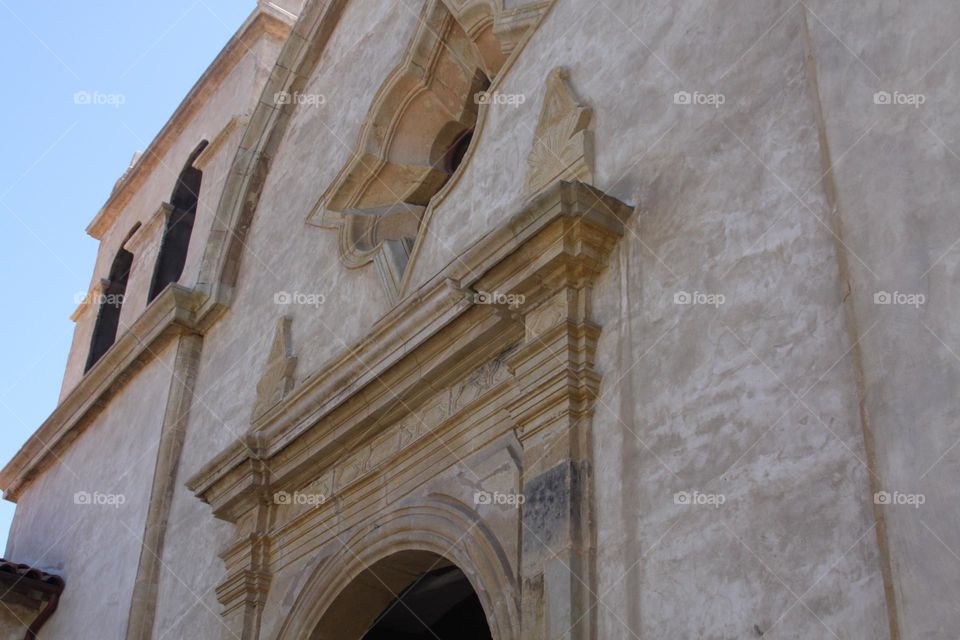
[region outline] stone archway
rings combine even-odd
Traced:
[[[310,640],[380,640],[386,638],[412,640],[492,640],[492,634],[479,596],[462,570],[444,556],[425,551],[403,551],[384,558],[363,570],[337,595],[309,636]]]
[[[431,494],[423,503],[402,507],[384,514],[353,531],[351,536],[337,539],[336,546],[315,569],[301,590],[278,635],[278,640],[347,640],[363,640],[364,635],[396,598],[428,574],[437,570],[454,567],[463,575],[485,614],[491,640],[518,640],[520,627],[519,592],[515,572],[505,550],[494,533],[472,509],[447,495]]]

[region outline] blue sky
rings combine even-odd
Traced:
[[[76,306],[75,296],[89,285],[98,243],[83,231],[137,151],[153,138],[200,75],[256,5],[254,0],[166,0],[162,2],[0,0],[0,66],[6,97],[0,101],[0,237],[5,301],[0,319],[4,342],[0,375],[0,464],[6,463],[55,407],[74,327],[69,317]],[[0,552],[4,549],[15,506],[0,501]],[[109,104],[76,104],[76,92],[120,96]]]

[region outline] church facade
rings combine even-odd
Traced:
[[[31,626],[41,638],[408,639],[819,638],[953,639],[960,625],[960,448],[958,441],[960,219],[955,214],[960,124],[954,117],[960,11],[946,3],[706,2],[539,0],[289,0],[259,3],[147,149],[134,160],[86,231],[101,243],[88,295],[74,313],[76,328],[58,407],[0,473],[0,488],[18,506],[5,555],[12,575],[54,585],[57,591],[27,593],[1,616],[12,638]]]

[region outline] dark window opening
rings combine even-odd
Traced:
[[[202,172],[192,165],[208,143],[202,142],[191,155],[185,167],[178,178],[170,202],[172,209],[167,220],[155,269],[148,296],[148,302],[152,301],[168,284],[179,281],[184,268],[197,212],[202,178]]]
[[[121,248],[115,257],[111,267],[107,281],[102,289],[99,310],[91,341],[91,345],[85,368],[86,373],[109,349],[114,343],[117,336],[121,311],[129,275],[133,261],[133,254],[125,249]]]
[[[379,616],[362,640],[488,640],[492,638],[480,600],[462,571],[453,565],[427,573],[402,592]]]
[[[445,172],[448,176],[452,176],[461,165],[472,141],[474,130],[470,129],[461,134],[455,141],[444,157],[443,168]]]

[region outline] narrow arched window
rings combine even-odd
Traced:
[[[194,164],[197,158],[208,144],[204,140],[191,154],[176,183],[170,201],[172,208],[167,219],[156,265],[148,296],[148,302],[153,300],[168,284],[178,281],[183,272],[197,211],[202,178],[202,173]]]
[[[111,265],[108,278],[103,282],[100,289],[99,308],[86,364],[85,371],[89,370],[109,349],[114,343],[117,337],[121,310],[126,290],[127,283],[134,257],[132,253],[121,247],[118,251]]]

